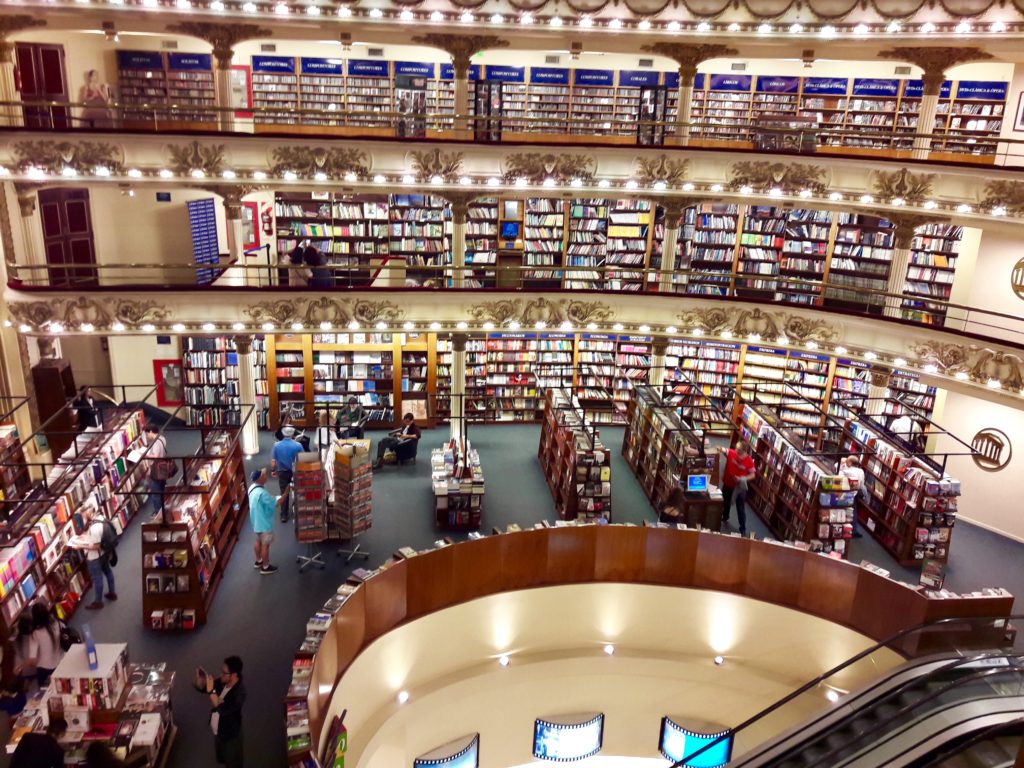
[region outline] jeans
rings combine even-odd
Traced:
[[[108,590],[111,594],[116,592],[113,572],[106,557],[102,556],[96,559],[87,559],[87,569],[94,586],[94,602],[103,603],[103,577],[106,576],[108,586]]]
[[[395,450],[400,442],[399,438],[390,436],[382,438],[378,443],[377,456],[377,461],[383,461],[385,453],[389,450]]]
[[[159,480],[150,478],[148,481],[149,495],[149,500],[152,506],[154,516],[162,515],[164,507],[164,494],[167,482],[166,480]]]
[[[280,494],[284,496],[281,508],[281,521],[287,521],[289,517],[289,512],[290,500],[288,492],[293,478],[293,470],[277,469]]]
[[[739,523],[739,529],[741,533],[746,534],[746,524],[745,501],[746,491],[741,491],[737,492],[736,488],[722,487],[723,500],[723,509],[722,520],[723,526],[729,519],[731,505],[734,499]]]

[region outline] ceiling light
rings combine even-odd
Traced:
[[[802,189],[799,193],[799,197],[805,199],[812,197],[812,191],[809,189]]]
[[[693,328],[691,331],[691,335],[697,337],[699,337],[703,335],[703,329],[699,328]]]
[[[840,201],[843,199],[843,195],[838,192],[831,192],[828,197],[830,201]]]
[[[769,190],[769,196],[775,198],[780,198],[783,194],[783,189],[776,187]]]
[[[261,329],[266,332],[273,331],[275,327],[273,323],[268,321],[269,322],[265,322],[261,325]]]
[[[673,334],[677,333],[677,328],[674,326],[670,325],[665,328],[665,332],[669,334]]]
[[[527,179],[523,177],[516,178],[515,185],[517,187],[523,187],[527,186]]]
[[[571,331],[573,328],[571,321],[563,321],[559,326],[562,331]]]
[[[722,338],[731,339],[733,336],[733,332],[730,330],[725,330],[720,334]]]
[[[746,195],[750,195],[753,191],[751,186],[745,185],[739,188],[740,194]]]
[[[486,182],[488,186],[497,186],[501,184],[500,179],[493,177],[489,177]]]
[[[466,330],[468,327],[468,323],[464,321],[460,321],[456,323],[456,328],[459,330]]]
[[[459,178],[459,184],[465,186],[472,185],[472,179],[467,176],[463,176]]]
[[[832,689],[828,689],[825,695],[828,701],[834,703],[838,701],[841,695],[836,691]]]
[[[761,341],[761,335],[756,333],[750,333],[748,336],[748,340],[752,342],[757,342]]]
[[[678,21],[674,20],[666,24],[666,30],[673,33],[678,33],[681,29],[681,25]]]
[[[611,185],[610,184],[609,180],[605,179],[601,179],[598,183],[598,187],[603,189],[607,188]]]
[[[150,323],[146,323],[141,326],[141,330],[148,333],[155,331],[155,326]]]
[[[763,23],[758,26],[757,31],[760,34],[770,34],[773,30],[773,26],[767,23]]]
[[[614,645],[609,643],[604,645],[603,648],[604,653],[608,655],[613,655],[615,651]]]
[[[109,169],[105,166],[98,166],[94,168],[94,175],[102,177],[109,177],[111,174]]]
[[[700,21],[697,26],[697,31],[701,33],[708,33],[711,29],[711,24],[706,21]]]
[[[990,26],[990,31],[994,33],[1000,33],[1005,32],[1007,28],[1006,24],[1002,21],[994,21]]]
[[[402,176],[402,183],[407,184],[413,184],[416,180],[414,176],[410,174],[406,174]]]
[[[874,202],[874,198],[869,194],[865,194],[860,197],[860,202],[863,204],[870,204]]]
[[[870,28],[865,24],[861,23],[854,26],[854,34],[862,36],[868,34]]]
[[[267,178],[267,174],[262,171],[254,171],[252,175],[254,180],[264,180]]]
[[[202,179],[206,177],[206,173],[201,169],[193,169],[190,173],[191,177],[195,179]]]
[[[174,176],[173,172],[168,169],[162,169],[159,173],[159,177],[166,179],[172,178]]]
[[[318,6],[312,5],[306,8],[306,14],[312,16],[317,16],[321,15],[321,10]]]
[[[1004,206],[998,205],[991,209],[991,215],[998,217],[1005,216],[1007,212],[1007,210]]]
[[[209,5],[210,10],[221,12],[225,10],[224,3],[219,0],[213,0]]]
[[[626,189],[634,190],[638,188],[638,182],[633,179],[629,179],[625,184]]]
[[[621,331],[625,329],[622,323],[615,323],[613,326],[613,330],[617,331]]]
[[[998,389],[1002,386],[999,380],[994,378],[990,378],[986,383],[987,387],[994,389]]]
[[[657,191],[661,191],[665,190],[667,186],[664,181],[658,180],[653,185],[653,189]]]
[[[923,204],[923,208],[931,210],[937,208],[938,204],[932,200],[928,200]]]
[[[574,188],[579,188],[583,186],[582,180],[578,178],[573,178],[570,182],[570,186]]]
[[[965,371],[957,371],[954,377],[958,380],[966,380],[968,377],[968,373]]]
[[[954,31],[958,34],[966,34],[971,32],[972,28],[971,24],[964,19],[955,26]]]
[[[297,181],[297,174],[293,171],[286,171],[283,175],[284,180],[289,181]]]
[[[400,21],[411,21],[415,18],[413,12],[405,8],[399,15]]]
[[[776,343],[779,345],[785,346],[789,344],[789,340],[787,336],[783,335],[776,338]]]
[[[713,184],[710,188],[711,191],[717,193],[722,191],[724,187],[720,184],[715,183],[717,184]]]
[[[832,38],[836,36],[837,31],[835,27],[831,25],[826,25],[821,28],[819,32],[819,36],[828,39]]]
[[[504,654],[499,657],[498,662],[500,666],[504,667],[508,667],[510,664],[510,657]]]
[[[301,331],[303,328],[303,324],[300,322],[295,322],[291,324],[291,329],[294,331]]]
[[[212,322],[207,322],[202,324],[202,330],[209,332],[213,331],[217,328]]]
[[[891,205],[898,207],[905,205],[905,199],[901,197],[896,197],[891,200]]]
[[[245,2],[241,7],[242,11],[248,13],[256,13],[258,9],[255,3],[249,2]]]
[[[436,321],[434,321],[429,324],[429,328],[432,330],[438,330],[441,328],[441,324]]]
[[[956,211],[959,213],[963,214],[972,212],[972,207],[968,204],[964,203],[957,206]]]
[[[439,11],[435,11],[431,13],[430,19],[435,22],[440,22],[444,20],[444,14]]]
[[[359,322],[353,319],[347,324],[347,328],[354,331],[359,329]]]
[[[520,324],[518,321],[512,320],[508,322],[508,327],[512,330],[517,330],[520,328]]]
[[[554,16],[549,22],[550,26],[557,27],[561,27],[563,23],[562,19],[558,16]]]
[[[890,34],[895,34],[899,33],[903,29],[900,23],[896,21],[891,21],[886,27],[886,32]]]
[[[934,374],[938,373],[938,367],[934,364],[929,363],[923,366],[922,370],[926,373],[930,374]]]
[[[522,14],[519,20],[520,24],[525,25],[532,25],[534,22],[534,18],[531,14],[527,12]]]
[[[328,321],[323,321],[318,325],[322,331],[330,331],[333,326],[332,322]]]
[[[373,178],[373,182],[379,184],[384,184],[387,180],[385,176],[381,174],[376,174]]]
[[[544,179],[543,184],[544,187],[554,187],[556,183],[554,178],[549,177]]]
[[[369,11],[369,17],[376,19],[381,19],[384,15],[382,10],[378,8],[374,8]]]
[[[731,32],[736,32],[740,30],[740,26],[737,22],[733,22],[728,25],[727,30]]]
[[[111,330],[115,332],[124,332],[125,328],[124,324],[120,322],[116,322],[111,325]]]
[[[474,17],[472,13],[466,11],[461,14],[460,19],[461,23],[471,23],[474,21]]]
[[[80,330],[85,333],[89,333],[93,332],[95,327],[92,323],[82,323],[80,326]]]
[[[494,324],[495,323],[488,321],[483,324],[483,329],[489,331],[494,329]]]
[[[142,4],[144,7],[153,8],[158,6],[157,0],[142,0]]]
[[[410,321],[405,321],[402,326],[404,330],[409,331],[413,330],[415,326],[413,325],[415,324]]]
[[[401,690],[397,695],[397,700],[399,704],[405,704],[409,699],[409,694],[406,690]]]
[[[232,170],[224,170],[221,175],[224,179],[228,180],[232,180],[236,178],[236,173]]]
[[[62,176],[70,178],[77,176],[77,171],[73,167],[69,166],[63,166],[61,173]]]
[[[920,28],[921,33],[929,34],[935,31],[936,27],[932,22],[925,22]]]
[[[378,321],[375,325],[375,329],[382,331],[386,330],[389,327],[385,321]]]
[[[714,657],[714,661],[715,665],[720,666],[724,664],[724,657],[723,657],[719,655]]]
[[[645,31],[650,29],[651,25],[650,21],[646,19],[642,19],[637,25],[638,29]]]
[[[806,342],[805,347],[810,350],[814,350],[818,348],[818,344],[815,341],[811,340]]]
[[[501,14],[495,13],[490,18],[490,22],[493,24],[503,24],[505,20]]]
[[[52,320],[49,324],[49,328],[50,332],[57,334],[64,332],[64,326],[60,323]]]
[[[282,3],[275,4],[274,10],[275,14],[284,15],[289,14],[290,10],[286,4]]]
[[[792,34],[798,34],[803,32],[804,28],[802,24],[798,23],[793,23],[789,28],[789,32]]]
[[[346,173],[343,178],[347,182],[355,182],[359,176],[354,172],[350,171]]]
[[[682,185],[683,192],[684,191],[692,191],[695,189],[695,185],[691,182],[687,182]]]
[[[645,324],[643,324],[639,326],[638,330],[642,333],[646,334],[646,333],[650,332],[650,326]]]
[[[232,324],[232,329],[236,331],[241,331],[245,329],[245,324],[240,322],[236,322]]]
[[[594,23],[593,20],[590,16],[584,16],[580,18],[578,23],[580,27],[585,28],[592,28]]]
[[[893,363],[895,366],[902,367],[906,365],[907,361],[902,357],[894,358]]]
[[[622,28],[622,20],[618,18],[614,18],[610,20],[608,25],[610,29],[618,30]]]
[[[547,324],[545,321],[536,321],[534,325],[535,328],[539,330],[546,328]]]
[[[21,324],[20,326],[19,324],[19,331],[23,333],[27,333],[31,332],[32,328],[29,325],[25,324]]]
[[[353,13],[351,7],[342,5],[338,10],[336,14],[340,17],[346,18],[351,17]]]
[[[834,349],[835,353],[838,354],[842,355],[847,353],[848,349],[842,346],[836,346]]]
[[[179,323],[174,323],[172,326],[172,330],[179,333],[184,332],[186,328],[185,324]]]
[[[866,360],[873,360],[877,359],[877,354],[871,351],[866,351],[863,356]]]

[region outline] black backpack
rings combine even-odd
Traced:
[[[100,554],[102,558],[106,558],[108,562],[112,567],[117,565],[118,560],[116,550],[118,540],[118,536],[115,528],[109,520],[104,519],[101,521],[102,527],[102,535],[100,545]]]
[[[82,637],[78,630],[65,624],[61,621],[59,625],[60,630],[59,641],[61,649],[66,652],[75,644],[81,644],[83,641]]]

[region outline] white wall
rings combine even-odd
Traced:
[[[1019,237],[1005,231],[989,229],[982,232],[979,251],[966,295],[958,295],[956,300],[971,307],[978,307],[1019,317],[1024,316],[1024,301],[1013,292],[1010,279],[1014,265],[1024,256]],[[980,316],[965,325],[964,329],[985,335],[1002,335],[1009,331],[1016,331],[1020,336],[1012,337],[1007,333],[1006,338],[1015,338],[1024,344],[1024,320],[996,319]],[[1004,330],[995,332],[985,324],[994,322]]]
[[[1024,64],[1017,64],[1013,72],[1008,100],[1000,137],[1024,142],[1024,130],[1014,130],[1019,115],[1020,124],[1024,127]],[[1017,166],[1024,165],[1024,144],[1013,146],[1006,144],[1000,144],[998,152],[999,156],[1006,155],[1006,157],[997,157],[997,164],[1013,165]]]
[[[112,384],[111,363],[105,344],[105,337],[87,335],[67,336],[60,340],[61,356],[71,364],[75,381],[78,386],[91,385],[103,387]]]
[[[109,336],[109,353],[112,384],[116,386],[127,386],[123,396],[130,400],[142,400],[155,383],[155,378],[152,361],[159,359],[181,359],[181,351],[178,336],[170,336],[170,344],[158,344],[156,335],[150,336]],[[155,394],[146,401],[156,406]],[[123,395],[119,388],[115,395],[119,400]],[[164,411],[173,412],[175,407],[165,407]]]

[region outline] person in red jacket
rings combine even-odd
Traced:
[[[734,499],[738,518],[740,534],[746,536],[746,525],[745,500],[747,489],[747,483],[756,476],[756,469],[754,461],[750,455],[748,446],[740,440],[734,449],[720,449],[725,458],[725,464],[722,484],[723,502],[722,523],[723,527],[729,522],[730,508]]]

